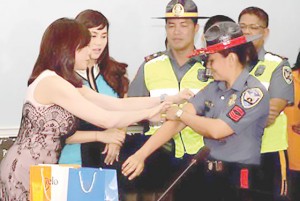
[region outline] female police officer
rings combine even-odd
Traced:
[[[257,36],[250,38],[243,35],[238,25],[232,22],[220,22],[215,24],[205,32],[205,36],[207,47],[196,51],[193,56],[200,54],[204,54],[208,55],[206,63],[207,71],[208,69],[215,80],[202,90],[181,109],[177,107],[170,108],[167,114],[168,121],[147,141],[143,147],[125,161],[123,165],[123,174],[132,179],[140,174],[144,166],[144,160],[154,151],[186,126],[189,126],[198,133],[204,136],[205,144],[211,151],[207,164],[206,183],[207,188],[195,200],[206,198],[203,200],[243,200],[245,196],[250,196],[247,189],[252,188],[252,184],[251,169],[256,167],[260,162],[260,153],[261,139],[268,115],[269,105],[269,99],[268,94],[265,88],[257,79],[250,75],[245,67],[257,59],[257,55],[253,45],[250,41],[259,37]],[[229,188],[233,186],[236,188]]]

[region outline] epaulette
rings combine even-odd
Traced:
[[[147,62],[164,54],[165,52],[166,51],[161,51],[147,56],[145,57],[144,58],[146,62]]]
[[[276,57],[282,60],[286,60],[289,58],[285,57],[284,57],[280,55],[270,52],[266,52],[266,56],[268,54],[274,57]],[[270,60],[272,60],[271,58]],[[276,60],[275,58],[274,60]]]

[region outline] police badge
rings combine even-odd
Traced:
[[[282,69],[283,77],[287,84],[291,84],[293,80],[292,73],[292,71],[290,67],[286,66],[285,65]]]
[[[172,10],[172,14],[173,13],[175,17],[179,17],[183,16],[183,15],[185,11],[184,12],[184,8],[180,3],[176,3],[178,4],[175,4]]]
[[[258,104],[263,97],[264,96],[261,90],[262,89],[256,88],[249,88],[244,91],[241,97],[241,102],[243,107],[247,109],[250,108],[251,108]]]
[[[237,100],[237,95],[236,94],[232,94],[229,99],[228,104],[228,106],[233,106],[231,105],[235,104],[236,98]]]

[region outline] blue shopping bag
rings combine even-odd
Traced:
[[[69,177],[68,186],[67,201],[118,201],[118,187],[117,183],[116,170],[109,169],[87,168],[75,168],[73,169],[69,169]]]

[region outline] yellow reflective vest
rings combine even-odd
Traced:
[[[156,97],[162,94],[175,95],[181,90],[187,88],[191,90],[196,93],[205,86],[207,85],[207,82],[203,82],[197,79],[198,70],[205,68],[197,61],[184,76],[179,83],[173,70],[172,65],[168,56],[166,55],[162,55],[147,62],[144,67],[144,74],[145,82],[146,86],[150,93],[150,97]],[[196,154],[200,148],[204,146],[203,137],[194,132],[191,128],[187,127],[173,137],[175,144],[175,158],[181,158],[185,153],[190,154]],[[144,134],[149,135],[153,135],[160,126],[150,126],[150,130]]]
[[[287,120],[286,116],[282,111],[281,113],[276,119],[274,123],[270,126],[266,128],[265,127],[264,133],[262,138],[262,142],[261,153],[275,152],[276,151],[283,150],[287,149],[288,145],[287,138]],[[270,53],[266,53],[265,56],[264,61],[259,61],[257,64],[250,73],[251,74],[261,81],[264,86],[268,89],[271,81],[272,74],[276,68],[282,61],[283,60],[279,57]],[[256,73],[254,72],[258,72],[260,67],[266,67],[261,75],[255,75]]]

